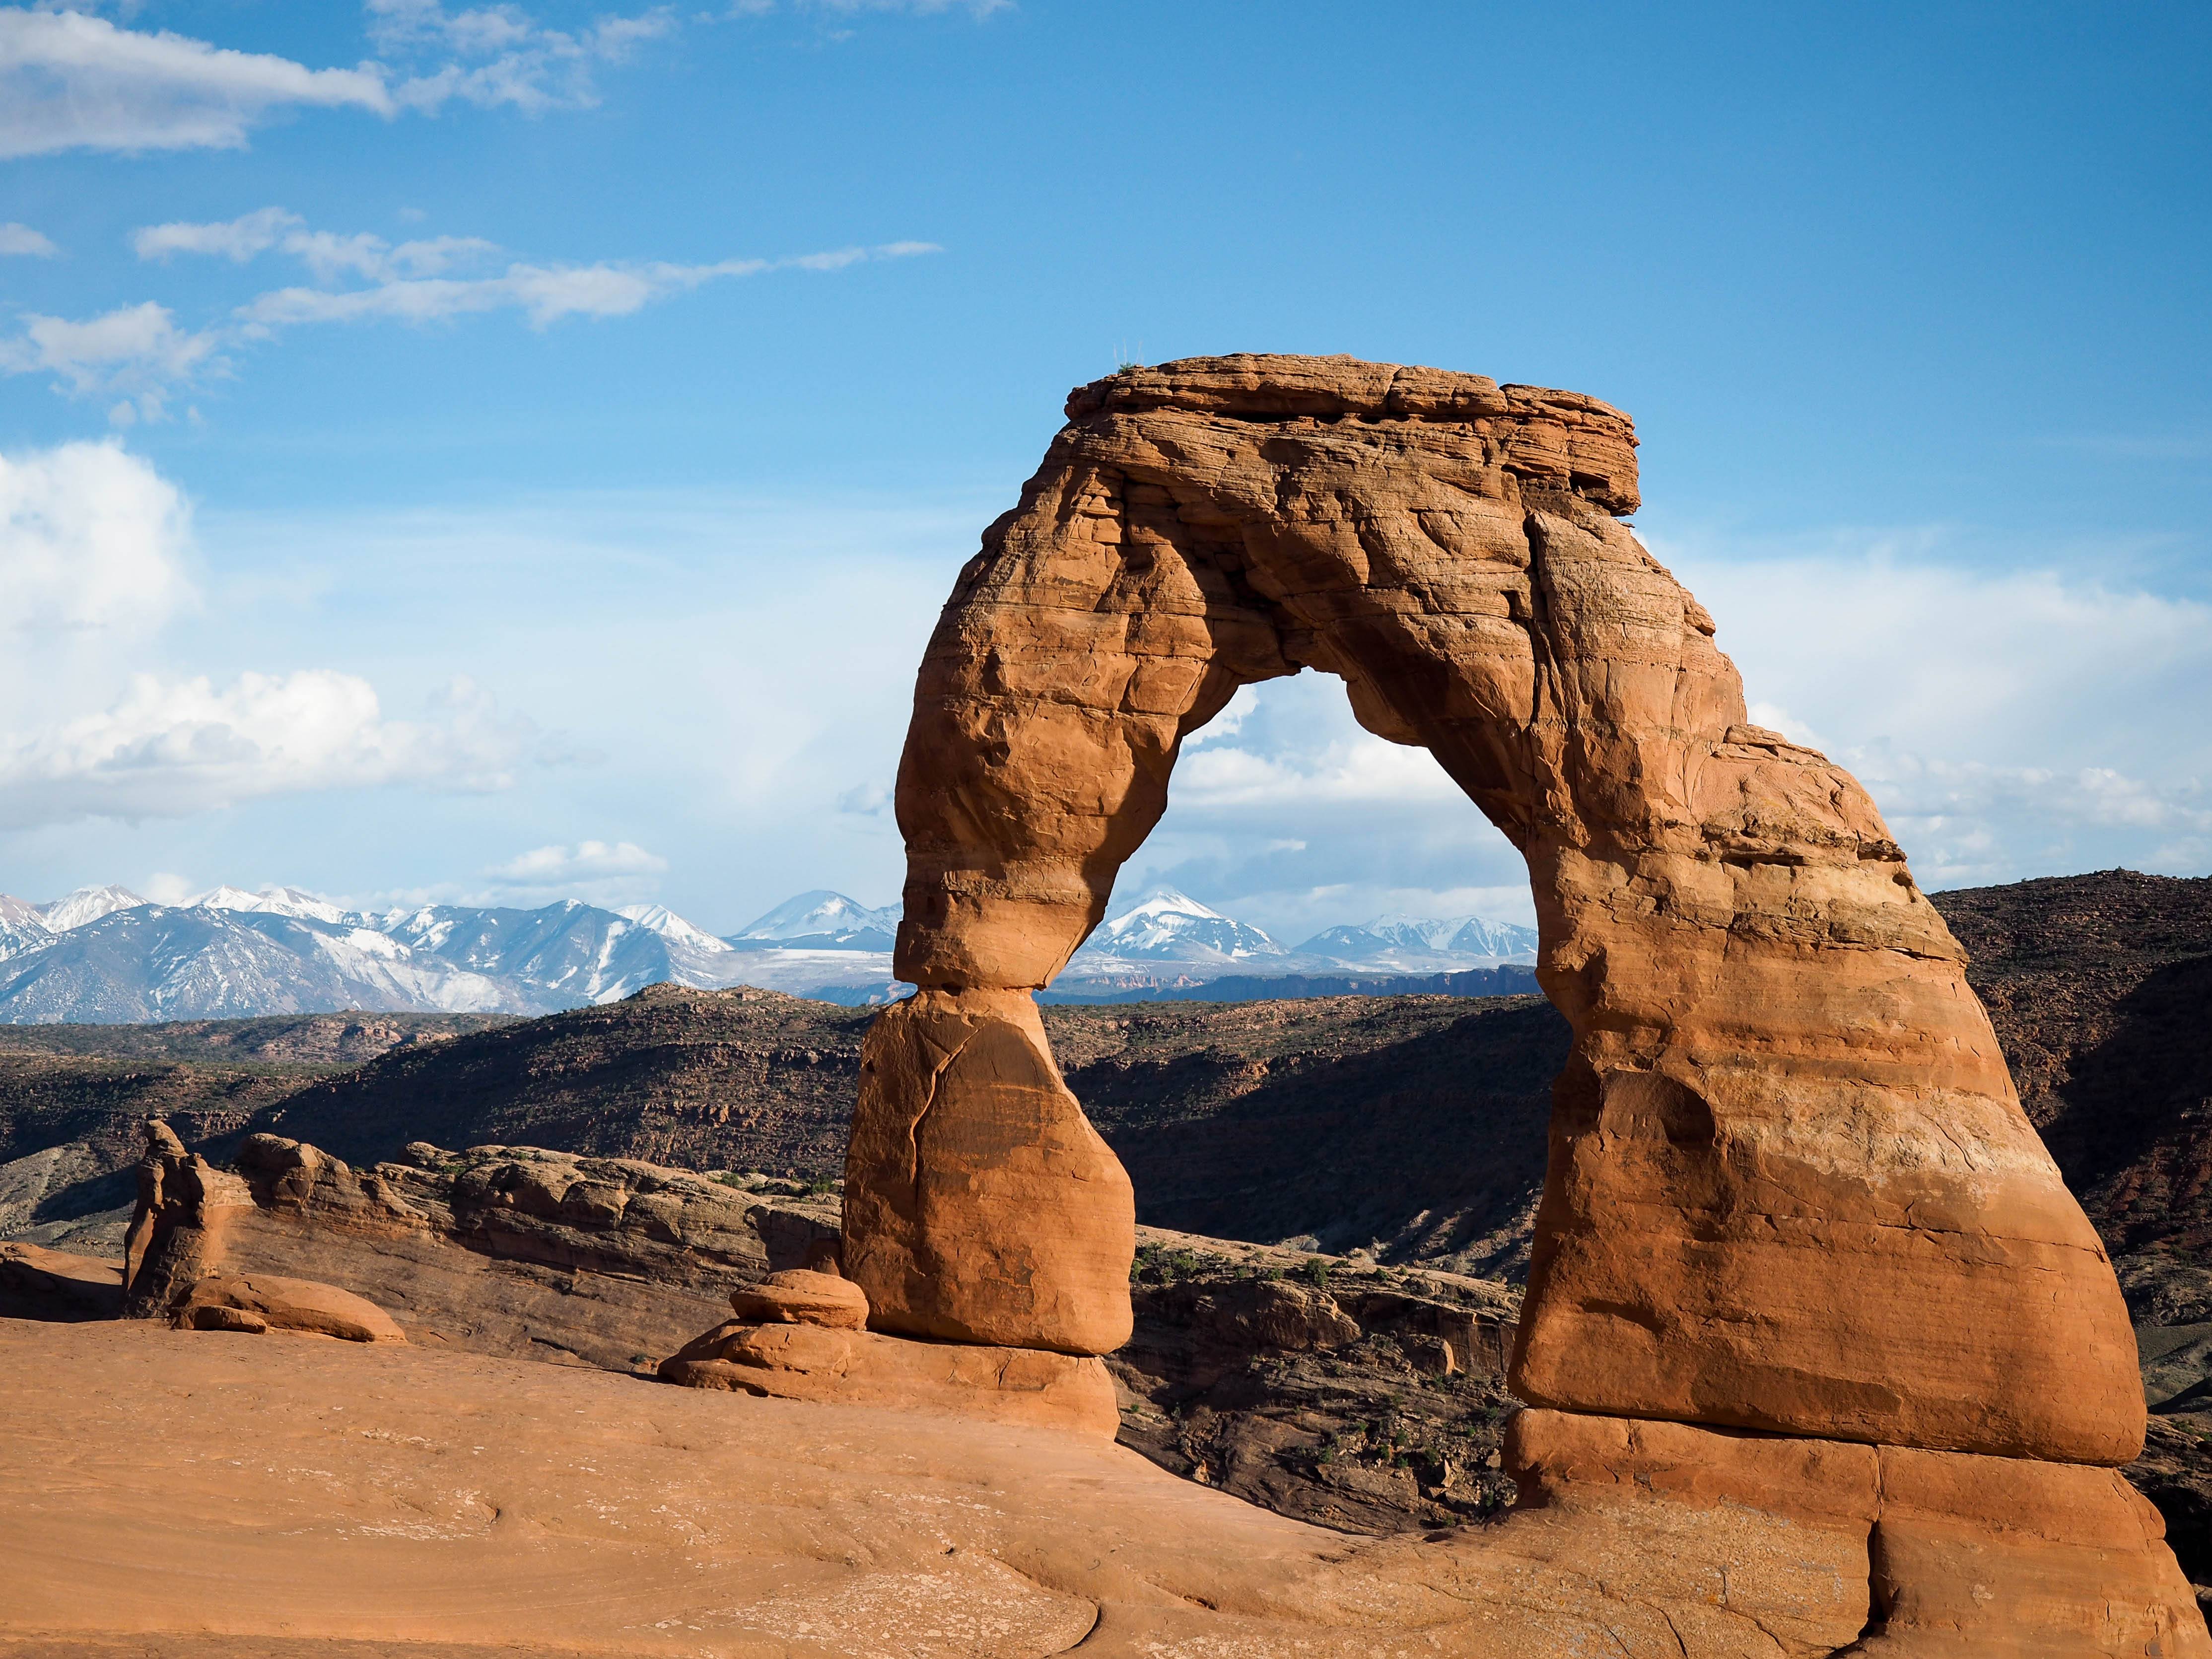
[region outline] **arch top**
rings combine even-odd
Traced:
[[[1626,413],[1596,398],[1575,392],[1498,382],[1487,376],[1422,367],[1370,362],[1346,356],[1233,354],[1128,368],[1072,391],[1066,403],[1066,419],[1079,427],[1105,416],[1166,410],[1217,418],[1255,422],[1398,422],[1466,426],[1498,443],[1500,465],[1530,483],[1572,491],[1615,516],[1632,514],[1640,504],[1633,421]]]

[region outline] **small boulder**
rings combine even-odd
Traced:
[[[214,1273],[198,1280],[173,1316],[180,1329],[246,1331],[278,1330],[361,1342],[405,1342],[404,1334],[386,1311],[358,1295],[325,1284],[257,1273],[249,1274]]]
[[[811,1325],[838,1329],[863,1329],[868,1322],[868,1298],[859,1285],[832,1273],[807,1269],[793,1269],[772,1274],[757,1285],[732,1291],[730,1302],[738,1321],[751,1323]]]

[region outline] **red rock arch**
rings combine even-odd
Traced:
[[[1424,745],[1527,859],[1540,921],[1540,981],[1575,1028],[1574,1054],[1561,1079],[1514,1387],[1538,1405],[1895,1444],[2109,1464],[2136,1455],[2144,1422],[2132,1337],[2108,1261],[2022,1112],[1957,947],[1860,785],[1823,757],[1747,723],[1741,682],[1704,611],[1618,520],[1638,504],[1632,423],[1587,397],[1338,358],[1228,357],[1127,371],[1076,392],[1044,464],[961,575],[924,658],[896,796],[910,860],[896,969],[922,989],[872,1030],[848,1171],[847,1261],[884,1329],[1094,1353],[1125,1340],[1133,1208],[1127,1179],[1057,1078],[1031,1001],[1101,919],[1117,870],[1158,821],[1180,744],[1244,684],[1315,667],[1344,678],[1360,722],[1388,739]]]

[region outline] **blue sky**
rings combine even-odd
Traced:
[[[1638,418],[1650,544],[1709,604],[1765,719],[1822,745],[1867,779],[1930,886],[2109,866],[2212,870],[2212,391],[2208,386],[2209,22],[2200,8],[805,3],[647,8],[148,3],[80,12],[0,9],[0,596],[12,641],[0,678],[0,888],[35,898],[110,878],[168,896],[218,883],[290,883],[363,900],[655,899],[721,931],[812,885],[887,902],[902,865],[884,801],[920,645],[957,566],[1041,457],[1066,390],[1119,362],[1238,349],[1347,351],[1591,392]],[[1165,879],[1290,935],[1390,908],[1527,914],[1516,860],[1425,759],[1358,733],[1334,684],[1297,680],[1244,700],[1189,753],[1169,817],[1124,883]]]

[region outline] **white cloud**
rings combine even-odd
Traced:
[[[0,374],[52,373],[60,377],[57,388],[79,397],[128,392],[141,398],[139,412],[155,419],[170,391],[216,364],[219,337],[216,332],[180,330],[167,307],[149,301],[80,322],[32,313],[24,313],[21,335],[0,343]]]
[[[306,263],[319,282],[331,283],[349,275],[376,280],[434,276],[497,252],[497,245],[482,238],[446,236],[406,241],[395,246],[375,234],[307,231],[301,216],[272,205],[227,222],[201,223],[179,222],[142,228],[132,234],[131,245],[140,259],[164,261],[179,252],[222,256],[240,264],[272,249],[280,249]]]
[[[140,260],[163,260],[178,252],[220,256],[241,264],[274,246],[291,230],[305,223],[298,216],[272,205],[227,222],[201,223],[176,222],[141,228],[133,233],[131,245]]]
[[[1814,743],[1866,782],[1927,885],[1970,884],[2123,864],[2179,873],[2212,865],[2212,730],[2193,713],[2212,706],[2212,605],[2064,575],[2012,555],[2002,568],[1983,570],[1958,562],[1951,537],[1924,532],[1847,533],[1807,549],[1735,548],[1704,536],[1646,538],[1716,617],[1718,643],[1738,662],[1758,721]]]
[[[114,445],[81,442],[0,459],[0,611],[13,635],[10,652],[23,650],[22,635],[69,630],[145,629],[158,625],[192,596],[185,567],[191,544],[191,511],[179,492],[146,463]]]
[[[550,845],[535,848],[485,872],[507,885],[529,889],[561,887],[587,882],[657,875],[667,872],[668,862],[633,842],[586,840],[574,846]]]
[[[306,262],[319,279],[328,283],[349,274],[379,281],[439,276],[459,265],[472,264],[499,252],[498,245],[483,238],[448,236],[410,240],[394,246],[370,234],[343,235],[326,232],[296,234],[285,239],[284,250]]]
[[[0,342],[0,374],[50,372],[58,376],[57,389],[77,397],[125,395],[109,413],[118,428],[163,416],[167,398],[204,375],[225,370],[224,346],[269,339],[279,328],[313,323],[394,320],[421,324],[502,310],[520,311],[536,329],[569,316],[607,318],[632,314],[652,301],[718,280],[787,270],[830,272],[866,261],[905,258],[943,251],[936,244],[907,240],[776,258],[740,258],[694,265],[664,262],[601,262],[586,266],[513,263],[498,276],[463,277],[440,274],[498,252],[495,244],[477,237],[440,236],[392,245],[378,236],[305,230],[297,216],[272,206],[231,221],[210,223],[173,222],[143,228],[131,239],[141,258],[161,261],[183,252],[245,261],[274,248],[297,257],[326,283],[353,274],[370,280],[370,287],[292,287],[268,292],[236,309],[230,322],[197,331],[179,327],[168,307],[149,301],[82,321],[25,313],[20,335]]]
[[[15,828],[100,816],[131,820],[188,815],[258,798],[337,788],[410,784],[465,791],[505,788],[528,748],[527,726],[501,718],[488,696],[463,681],[451,690],[442,720],[414,723],[384,720],[374,688],[357,676],[326,670],[305,670],[282,676],[248,672],[222,688],[204,677],[171,681],[141,673],[113,706],[42,733],[0,738],[0,824]]]
[[[742,258],[696,265],[662,262],[560,266],[514,264],[499,276],[465,279],[434,277],[388,279],[372,288],[349,289],[289,288],[262,295],[236,313],[250,327],[265,329],[304,324],[385,319],[423,323],[504,309],[520,310],[535,328],[572,315],[603,318],[632,314],[651,301],[722,278],[750,276],[785,268],[826,272],[871,259],[899,258],[942,251],[933,243],[901,242],[778,259]]]
[[[795,9],[817,10],[846,16],[868,13],[895,13],[927,16],[958,10],[966,12],[979,21],[1002,10],[1012,9],[1015,0],[796,0]],[[730,15],[735,17],[757,17],[775,10],[774,0],[736,0]]]
[[[294,107],[353,107],[389,116],[398,106],[376,68],[313,70],[281,57],[228,50],[170,33],[141,33],[76,11],[50,12],[0,8],[0,157],[41,155],[76,149],[123,151],[242,147],[249,130],[277,112]]]
[[[605,15],[578,32],[548,28],[516,5],[502,4],[449,11],[437,0],[368,0],[370,36],[377,48],[413,72],[392,87],[392,95],[404,106],[429,112],[455,100],[483,106],[508,105],[530,112],[589,106],[598,101],[593,66],[624,61],[641,44],[673,33],[680,25],[674,6],[663,5],[629,16]]]
[[[0,224],[0,256],[25,256],[51,258],[58,255],[58,250],[50,239],[30,227],[12,222]]]

